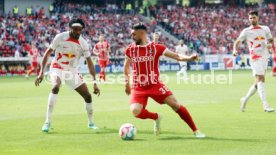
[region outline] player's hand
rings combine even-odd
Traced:
[[[238,53],[235,49],[232,54],[233,56],[237,56],[238,54]]]
[[[272,44],[268,43],[270,44],[267,44],[267,49],[270,50],[272,49]]]
[[[43,80],[44,74],[43,73],[39,73],[39,74],[36,79],[35,84],[36,86],[40,86],[39,85]]]
[[[94,90],[93,93],[98,96],[100,96],[100,90],[95,82],[94,86]]]
[[[125,93],[128,95],[132,94],[131,93],[131,88],[129,83],[128,82],[125,86]]]
[[[199,59],[199,55],[197,54],[192,54],[190,57],[190,61],[197,61]]]

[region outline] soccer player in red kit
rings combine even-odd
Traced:
[[[27,71],[26,78],[28,78],[34,71],[37,75],[39,73],[39,69],[38,56],[40,56],[38,49],[36,48],[34,43],[33,43],[31,48],[30,51],[29,56],[30,54],[31,60],[31,69]]]
[[[107,65],[109,62],[109,52],[111,51],[110,49],[110,45],[105,39],[103,35],[100,35],[99,38],[99,42],[95,45],[93,50],[94,54],[96,54],[98,57],[98,63],[101,69],[100,74],[100,81],[102,78],[105,82],[106,79],[105,78],[105,69]]]
[[[276,38],[274,38],[274,42],[272,46],[272,51],[273,55],[272,56],[274,64],[273,68],[272,69],[272,75],[275,76],[276,76]]]
[[[186,56],[178,55],[168,50],[166,46],[152,42],[147,41],[147,30],[146,26],[142,23],[137,23],[132,28],[131,36],[134,42],[128,46],[125,53],[126,57],[124,66],[125,82],[126,80],[125,91],[127,95],[131,94],[130,101],[130,109],[133,114],[136,118],[145,119],[150,119],[154,120],[154,132],[157,136],[160,132],[160,127],[161,115],[158,113],[149,112],[146,108],[148,98],[151,98],[160,104],[166,104],[172,108],[180,117],[183,120],[187,123],[194,133],[196,138],[203,138],[206,136],[199,131],[187,109],[177,101],[173,94],[162,82],[159,78],[160,73],[159,70],[159,58],[163,55],[170,58],[174,59],[178,61],[192,61],[197,59],[199,57],[196,55]],[[133,80],[132,89],[129,82],[130,68],[130,64],[132,67]]]

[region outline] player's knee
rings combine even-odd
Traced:
[[[258,75],[257,80],[257,82],[264,82],[265,80],[265,79],[264,75]]]
[[[88,94],[84,95],[84,99],[86,103],[91,103],[92,101],[92,97],[90,93],[86,93]]]
[[[54,94],[58,94],[59,90],[59,85],[55,85],[52,89],[52,93]]]
[[[136,117],[140,114],[142,109],[141,108],[141,107],[135,105],[131,105],[130,108],[130,110],[135,117]]]
[[[167,106],[168,105],[175,111],[177,111],[180,107],[180,105],[175,98],[173,99],[171,99],[170,102],[167,102]]]

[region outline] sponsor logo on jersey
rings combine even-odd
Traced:
[[[140,62],[149,61],[153,61],[154,59],[154,57],[152,56],[142,56],[138,57],[134,57],[132,58],[132,62]]]
[[[259,40],[257,41],[265,40],[265,38],[261,36],[256,37],[254,40]]]
[[[71,59],[76,57],[76,55],[71,52],[69,53],[64,54],[62,55],[68,58]]]

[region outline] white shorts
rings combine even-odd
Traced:
[[[253,74],[253,76],[260,75],[265,75],[265,73],[267,69],[268,64],[268,60],[266,59],[259,59],[255,60],[251,60],[250,62]]]
[[[53,68],[51,68],[49,74],[52,85],[56,85],[57,77],[59,77],[62,83],[64,83],[70,87],[70,88],[75,89],[82,85],[82,84],[86,82],[84,82],[82,76],[78,71],[68,70],[64,70]]]
[[[187,66],[187,62],[185,61],[181,61],[179,63],[181,68],[182,67],[186,67]]]

